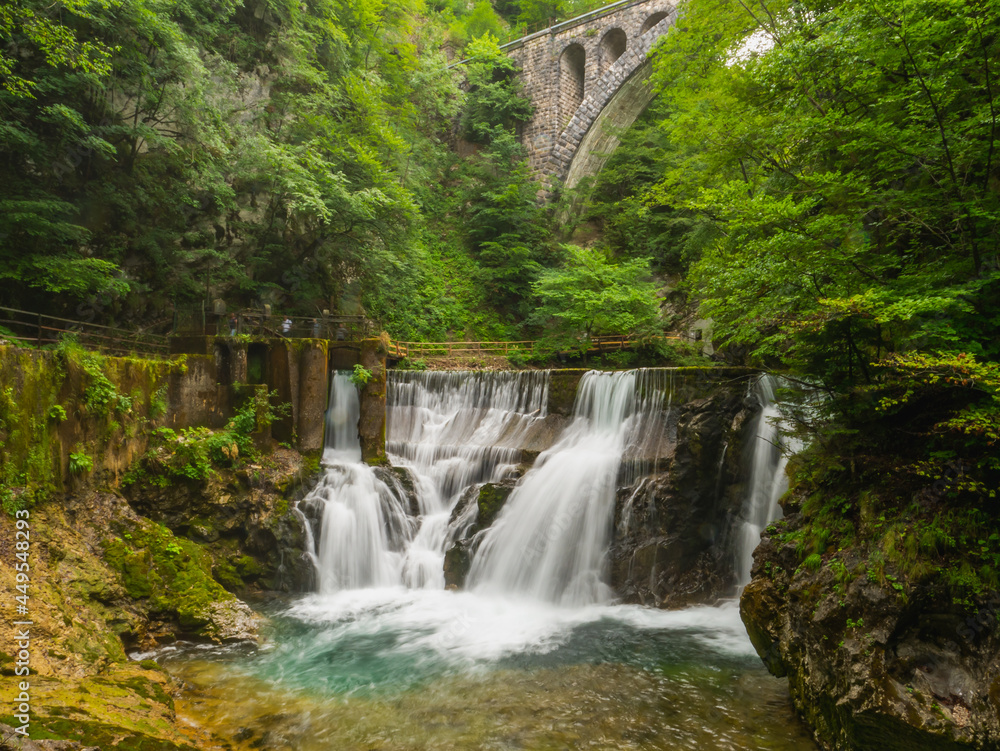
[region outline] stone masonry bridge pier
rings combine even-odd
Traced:
[[[507,44],[502,48],[519,64],[526,93],[537,107],[534,116],[523,128],[522,139],[534,171],[544,176],[549,190],[561,182],[567,187],[575,187],[583,178],[597,174],[619,143],[619,137],[648,105],[654,93],[649,78],[652,67],[647,55],[658,37],[668,32],[676,18],[675,4],[670,0],[622,0]]]

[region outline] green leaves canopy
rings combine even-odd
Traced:
[[[694,210],[717,224],[719,235],[692,270],[690,284],[728,341],[750,345],[759,356],[776,356],[834,382],[870,376],[869,363],[887,351],[919,347],[961,348],[996,356],[998,344],[989,332],[1000,325],[1000,282],[996,261],[1000,247],[997,155],[996,62],[1000,46],[1000,4],[994,0],[846,0],[842,2],[727,3],[716,0],[689,0],[677,32],[667,36],[657,55],[657,77],[675,115],[663,123],[673,142],[687,146],[691,155],[660,182],[658,201]]]
[[[541,302],[535,316],[540,321],[550,321],[556,334],[564,337],[615,334],[649,333],[655,324],[658,313],[655,284],[649,279],[649,259],[634,259],[618,263],[610,262],[600,251],[569,245],[563,245],[564,261],[562,268],[542,271],[532,289]]]

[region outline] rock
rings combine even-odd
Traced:
[[[469,533],[473,535],[492,525],[514,489],[514,481],[510,481],[502,483],[486,483],[480,488],[477,500],[477,507],[478,511],[476,521]]]
[[[499,483],[486,483],[477,488],[470,488],[459,501],[452,513],[450,520],[451,525],[463,523],[468,525],[462,534],[462,539],[458,540],[445,554],[444,571],[446,586],[453,589],[463,587],[468,573],[471,567],[471,559],[474,548],[478,543],[476,536],[493,524],[513,490],[517,481],[514,477]]]
[[[206,634],[219,641],[226,642],[252,640],[257,640],[258,630],[264,619],[253,611],[245,602],[233,600],[211,603],[205,616],[210,623],[205,629]]]
[[[291,510],[297,498],[304,494],[315,474],[315,465],[310,465],[296,452],[278,448],[268,465],[218,471],[204,481],[169,482],[165,487],[147,475],[140,475],[137,481],[125,487],[123,491],[130,505],[137,513],[163,524],[176,534],[204,544],[213,555],[213,573],[227,589],[239,593],[251,588],[284,591],[299,591],[309,585],[311,567],[302,554],[305,542],[301,519]],[[257,561],[255,566],[243,565],[247,558]]]
[[[102,751],[98,746],[86,746],[78,742],[63,740],[32,740],[16,733],[13,727],[0,723],[0,736],[3,740],[3,744],[0,748],[16,749],[18,751]]]
[[[446,587],[450,589],[459,589],[464,586],[465,580],[471,567],[471,559],[466,541],[457,541],[446,553],[444,559],[444,575]]]
[[[987,612],[986,625],[977,631],[969,627],[970,620],[932,581],[904,586],[901,591],[876,577],[860,576],[838,581],[827,564],[815,569],[800,565],[795,546],[780,541],[802,525],[797,512],[769,529],[755,552],[752,579],[741,596],[741,614],[755,649],[773,675],[787,675],[793,703],[826,749],[882,749],[886,751],[993,750],[1000,748],[1000,629],[996,617],[1000,602],[991,610],[986,602],[979,612]],[[865,559],[848,551],[838,553],[847,571]]]
[[[743,503],[742,458],[751,440],[752,410],[746,402],[746,381],[738,380],[729,385],[717,384],[701,393],[685,382],[678,382],[675,389],[689,397],[676,403],[661,440],[646,443],[658,452],[633,458],[633,464],[647,473],[631,485],[619,489],[616,501],[614,535],[609,555],[611,586],[625,602],[675,608],[716,601],[735,593],[735,562],[731,550],[731,535]]]
[[[384,483],[393,490],[397,497],[403,500],[408,513],[414,517],[420,516],[420,508],[415,486],[415,480],[411,471],[406,467],[385,465],[373,467],[375,475]]]

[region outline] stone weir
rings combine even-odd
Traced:
[[[664,607],[681,607],[733,595],[736,589],[735,535],[747,496],[749,456],[754,438],[754,419],[763,407],[750,387],[758,374],[741,368],[668,368],[636,371],[636,402],[619,471],[607,579],[616,595],[626,601]],[[500,513],[512,490],[572,423],[578,387],[586,369],[513,373],[450,372],[442,373],[389,372],[387,395],[389,431],[388,454],[394,463],[474,466],[473,475],[440,479],[445,495],[466,488],[452,512],[451,526],[463,529],[445,555],[445,581],[451,587],[461,587],[483,535]],[[419,435],[420,411],[439,413],[444,434],[431,442]],[[425,402],[449,400],[457,406],[450,410]],[[479,462],[468,462],[468,456],[479,451]],[[456,420],[458,409],[470,414]]]

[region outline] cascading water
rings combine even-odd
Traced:
[[[320,591],[328,593],[344,589],[389,586],[400,582],[403,563],[403,549],[412,533],[412,524],[398,495],[375,475],[373,470],[361,462],[361,450],[357,427],[360,410],[357,390],[347,373],[339,372],[332,377],[327,420],[327,438],[322,461],[324,470],[319,482],[301,504],[315,510],[319,517],[319,535],[310,534]]]
[[[519,443],[530,426],[545,416],[548,374],[543,372],[485,374],[465,373],[393,373],[389,382],[387,452],[395,465],[411,470],[420,517],[410,517],[401,488],[388,485],[362,461],[357,426],[360,410],[357,390],[347,373],[336,373],[332,379],[327,419],[327,443],[323,457],[324,473],[315,489],[301,503],[319,515],[318,534],[308,531],[321,592],[404,584],[410,588],[443,589],[443,555],[450,540],[449,517],[462,491],[472,484],[504,479],[520,461]]]
[[[391,374],[388,392],[387,453],[394,465],[408,468],[414,477],[421,517],[419,529],[408,550],[404,579],[407,586],[444,587],[443,557],[455,529],[448,527],[452,512],[463,491],[473,484],[500,481],[511,473],[520,460],[522,439],[533,424],[545,417],[547,399],[548,371],[503,373],[433,372],[429,373],[397,372]]]
[[[785,471],[789,455],[802,448],[782,430],[780,410],[775,400],[776,389],[780,385],[777,378],[765,374],[753,385],[753,393],[763,408],[756,419],[755,436],[751,449],[750,471],[748,489],[738,530],[735,549],[737,582],[738,587],[745,586],[750,580],[753,553],[760,541],[760,534],[767,525],[782,516],[779,500],[788,488],[788,481]]]
[[[454,372],[417,373],[403,371],[390,374],[387,405],[388,415],[387,452],[396,464],[407,466],[430,481],[428,502],[434,509],[446,505],[471,483],[501,480],[519,461],[521,439],[536,420],[545,417],[548,392],[548,371],[482,373]]]
[[[261,733],[252,743],[277,750],[531,748],[699,749],[797,751],[815,748],[791,710],[784,684],[767,675],[748,640],[734,603],[669,611],[610,604],[603,574],[618,487],[664,469],[660,461],[677,441],[677,418],[671,410],[672,372],[586,373],[580,384],[573,417],[556,441],[553,435],[565,418],[545,415],[548,374],[392,373],[389,378],[387,448],[396,470],[374,470],[361,462],[357,432],[358,394],[346,373],[332,379],[323,477],[300,507],[310,519],[319,591],[281,602],[270,615],[275,637],[257,649],[169,646],[156,656],[198,690],[193,701],[179,700],[178,714],[232,736]],[[442,553],[460,526],[455,505],[481,482],[511,480],[523,446],[544,452],[520,481],[497,520],[482,533],[467,591],[443,590]],[[415,500],[393,479],[402,467],[413,477]]]
[[[468,582],[477,592],[524,596],[571,607],[610,601],[612,594],[604,580],[605,559],[610,539],[619,474],[626,450],[640,457],[649,442],[658,443],[664,432],[664,389],[644,371],[605,373],[591,371],[584,375],[579,385],[573,421],[553,448],[541,454],[535,466],[514,491],[497,521],[486,533],[471,570]]]

